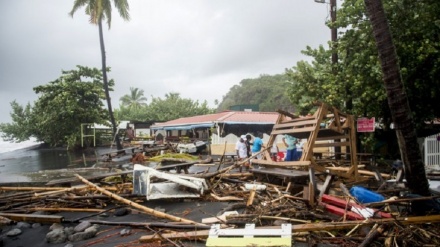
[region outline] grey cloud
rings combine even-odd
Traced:
[[[298,60],[309,59],[300,53],[307,45],[316,47],[320,44],[326,44],[330,37],[330,30],[324,25],[329,13],[326,5],[316,3],[312,0],[279,0],[275,1],[265,0],[188,0],[184,1],[174,0],[129,0],[131,20],[127,22],[122,21],[114,10],[111,30],[105,29],[104,35],[108,64],[112,69],[109,77],[115,79],[116,85],[112,97],[113,104],[118,107],[120,97],[128,93],[131,86],[143,89],[147,97],[161,97],[172,91],[201,102],[206,100],[212,105],[215,99],[221,100],[223,95],[235,84],[246,78],[254,78],[262,74],[271,74],[282,73],[284,69],[294,66]],[[73,1],[45,0],[34,1],[16,0],[13,1],[0,1],[0,21],[2,26],[0,30],[0,83],[2,87],[0,118],[0,122],[10,122],[9,113],[10,109],[9,102],[15,99],[22,104],[34,101],[36,97],[32,88],[58,78],[63,70],[75,69],[76,64],[100,68],[100,53],[97,27],[89,24],[83,9],[77,12],[73,18],[68,15]]]

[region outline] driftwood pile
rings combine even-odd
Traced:
[[[244,224],[254,223],[256,228],[271,228],[287,223],[292,225],[292,246],[297,242],[303,242],[313,247],[320,243],[341,246],[440,246],[440,214],[411,215],[410,205],[415,202],[432,202],[436,197],[422,198],[403,198],[398,196],[405,188],[389,188],[383,185],[377,188],[387,198],[394,197],[392,201],[363,204],[357,202],[347,191],[342,180],[333,180],[329,187],[329,193],[314,195],[315,200],[310,201],[310,186],[305,185],[302,191],[291,181],[284,183],[273,183],[260,178],[256,181],[252,170],[241,173],[236,170],[244,162],[232,161],[227,164],[211,164],[210,169],[203,173],[187,175],[206,179],[210,187],[209,191],[200,198],[191,201],[229,202],[227,207],[216,215],[209,215],[200,222],[185,218],[188,212],[182,212],[179,216],[166,213],[158,209],[145,207],[146,197],[132,194],[132,185],[131,181],[110,183],[102,180],[93,183],[80,175],[76,175],[77,186],[67,187],[0,187],[0,224],[7,225],[22,222],[48,224],[79,223],[88,221],[92,224],[110,226],[125,226],[136,229],[138,238],[117,246],[141,246],[147,242],[151,246],[194,246],[194,241],[203,244],[209,236],[209,230],[212,224],[221,224],[222,228],[243,228]],[[158,218],[151,222],[116,222],[90,219],[94,216],[113,212],[119,208],[128,208],[142,214],[146,214]],[[351,210],[352,207],[367,208],[374,212],[373,216],[365,218]],[[60,212],[87,212],[86,216],[70,219],[56,215]],[[100,233],[95,238],[83,241],[89,241],[83,246],[93,246]],[[51,214],[32,214],[35,212],[47,212]]]

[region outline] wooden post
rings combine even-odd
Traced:
[[[250,192],[250,195],[247,201],[246,206],[252,205],[253,203],[253,201],[255,196],[256,190],[255,186]]]

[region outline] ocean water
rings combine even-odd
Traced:
[[[36,138],[30,138],[32,139],[22,142],[13,142],[5,141],[0,138],[0,154],[9,152],[22,149],[26,149],[38,146],[41,144],[34,139]]]
[[[70,152],[63,148],[59,148],[55,149],[51,148],[45,148],[41,147],[40,143],[32,139],[22,142],[11,142],[0,140],[0,183],[23,182],[27,182],[30,180],[29,176],[24,174],[35,173],[42,173],[48,170],[65,169],[70,168],[83,167],[91,165],[83,161],[83,157],[82,153],[76,153]]]

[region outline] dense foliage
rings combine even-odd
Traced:
[[[68,144],[72,146],[80,141],[81,123],[97,123],[102,124],[107,123],[108,113],[104,107],[103,100],[105,100],[105,96],[102,84],[102,77],[99,69],[77,66],[77,70],[63,71],[61,77],[45,85],[41,85],[34,88],[34,90],[39,96],[32,107],[29,103],[24,108],[14,101],[11,104],[13,112],[11,114],[13,123],[0,124],[0,131],[4,133],[3,138],[8,139],[25,140],[32,136],[38,140],[54,146],[59,146]],[[111,79],[108,85],[113,86],[113,82]]]
[[[291,100],[302,110],[306,111],[314,100],[326,102],[354,115],[380,118],[388,127],[391,120],[376,47],[372,34],[371,24],[365,14],[364,0],[345,0],[340,8],[335,26],[340,30],[337,45],[339,60],[337,66],[337,73],[333,73],[331,59],[331,51],[321,47],[314,49],[308,47],[303,53],[314,58],[312,62],[301,61],[291,69],[287,70],[287,74],[292,82],[292,86],[289,91]],[[424,122],[440,116],[440,108],[436,107],[440,92],[440,14],[440,1],[432,0],[415,1],[405,0],[383,0],[385,10],[390,26],[400,63],[402,78],[405,85],[413,115],[418,128],[422,127]],[[346,108],[351,102],[353,107]]]
[[[9,141],[19,141],[17,142],[28,140],[32,136],[33,130],[33,126],[31,116],[32,118],[32,107],[30,103],[23,107],[14,100],[14,101],[10,103],[13,112],[10,113],[13,123],[0,123],[0,132],[2,132],[2,139]]]
[[[129,95],[125,95],[120,99],[121,103],[119,110],[115,110],[116,115],[119,120],[142,121],[157,121],[162,122],[184,117],[208,114],[214,112],[214,110],[208,107],[207,101],[200,103],[198,101],[194,101],[190,99],[181,98],[179,93],[170,93],[166,94],[164,99],[151,96],[151,102],[148,104],[145,97],[143,97],[143,90],[139,90],[135,88],[130,88],[131,94]],[[131,98],[131,100],[127,100],[127,98]]]
[[[235,105],[259,105],[259,111],[275,111],[279,109],[293,111],[294,108],[290,101],[286,92],[290,85],[286,76],[282,74],[278,75],[262,75],[258,78],[252,79],[245,79],[240,82],[239,85],[234,85],[224,97],[218,108],[219,111],[226,110]]]

